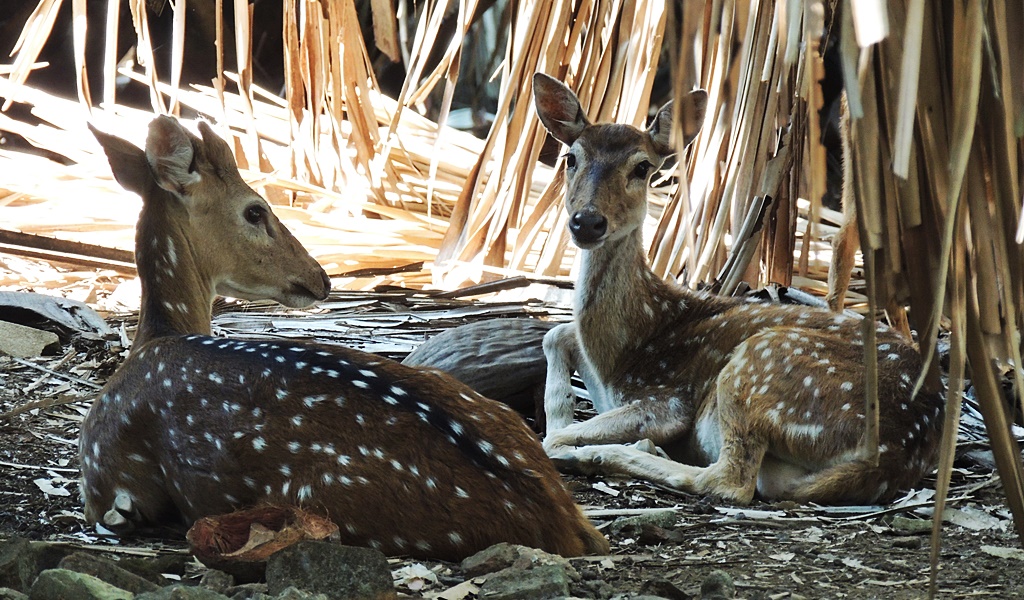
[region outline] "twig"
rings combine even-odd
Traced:
[[[15,357],[11,357],[12,360],[17,363],[40,371],[56,377],[65,379],[69,381],[83,385],[97,390],[102,389],[101,385],[73,376],[57,372],[47,368],[25,360]]]
[[[58,472],[76,473],[80,470],[72,468],[65,468],[36,465],[30,465],[0,461],[0,466],[3,466],[20,469],[37,470],[44,470]]]

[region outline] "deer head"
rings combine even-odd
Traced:
[[[646,130],[620,124],[591,124],[585,115],[577,97],[566,85],[547,75],[538,72],[533,78],[535,103],[541,121],[554,137],[570,147],[565,156],[566,210],[570,216],[569,229],[575,244],[584,249],[597,248],[606,241],[619,239],[637,229],[642,223],[647,211],[646,198],[650,178],[675,151],[672,144],[672,101],[664,105]],[[684,144],[688,145],[700,129],[707,103],[707,92],[695,89],[682,100]]]
[[[199,278],[209,282],[209,292],[245,299],[272,299],[290,307],[304,307],[327,297],[331,284],[324,271],[273,213],[268,203],[245,183],[239,173],[229,146],[214,133],[207,123],[199,122],[202,139],[190,133],[173,118],[161,115],[151,123],[145,151],[123,140],[90,127],[105,151],[116,180],[126,189],[143,197],[145,211],[155,211],[166,214],[166,219],[140,219],[140,224],[159,223],[159,226],[140,227],[137,233],[137,260],[141,274],[151,270],[161,279],[172,278],[178,270],[194,266],[200,269]]]

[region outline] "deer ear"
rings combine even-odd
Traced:
[[[707,108],[708,95],[706,91],[702,89],[698,89],[690,92],[680,101],[679,112],[681,123],[681,128],[683,135],[683,148],[687,147],[695,138],[702,127]]]
[[[133,144],[121,138],[100,131],[90,123],[88,127],[103,148],[116,181],[126,190],[139,194],[144,200],[149,197],[149,191],[154,184],[154,178],[144,151]]]
[[[200,121],[198,126],[202,139],[204,147],[204,156],[213,166],[219,170],[229,172],[237,170],[237,164],[235,160],[233,152],[227,142],[215,133],[210,125],[204,121]]]
[[[543,124],[554,137],[566,145],[572,145],[590,123],[584,114],[577,97],[570,89],[561,82],[543,73],[536,73],[533,78],[533,85],[535,104],[539,116]]]
[[[192,137],[175,119],[165,116],[159,116],[150,123],[145,153],[157,184],[162,188],[183,197],[187,187],[199,182],[201,178],[195,167],[196,151],[192,142]]]
[[[660,108],[647,130],[656,151],[663,159],[675,153],[672,137],[672,127],[673,119],[672,112],[674,102],[670,101]]]

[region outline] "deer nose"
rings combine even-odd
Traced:
[[[608,220],[602,215],[596,212],[590,211],[578,211],[571,216],[569,224],[570,231],[575,241],[585,243],[592,243],[600,241],[607,231]]]

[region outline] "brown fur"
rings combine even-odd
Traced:
[[[123,141],[99,134],[119,180],[143,194],[145,208],[140,219],[138,265],[144,288],[139,336],[128,359],[110,379],[83,423],[80,445],[86,518],[116,531],[187,526],[200,517],[261,504],[293,504],[327,515],[339,525],[343,542],[376,547],[387,553],[456,560],[500,541],[524,544],[569,556],[608,552],[608,543],[575,506],[553,465],[532,433],[509,408],[479,395],[446,375],[414,369],[359,351],[310,344],[238,341],[209,337],[210,300],[218,282],[230,281],[230,288],[304,305],[326,295],[323,272],[271,213],[255,227],[277,242],[257,253],[239,251],[264,239],[244,217],[245,208],[258,197],[243,184],[223,143],[205,129],[203,140],[189,136],[173,121],[162,117],[153,124],[146,157]]]
[[[842,205],[844,220],[832,241],[832,254],[828,276],[828,291],[825,301],[833,312],[842,312],[854,265],[856,252],[860,245],[860,238],[857,220],[857,209],[853,191],[852,146],[850,140],[850,118],[848,106],[844,95],[841,102],[839,131],[842,143],[843,160]],[[895,291],[899,287],[898,282],[889,277],[885,282],[885,310],[894,329],[904,335],[907,340],[913,339],[906,311]]]
[[[537,107],[555,137],[569,145],[575,167],[567,169],[566,209],[572,226],[576,215],[589,214],[588,226],[572,232],[583,253],[573,323],[555,328],[544,340],[549,363],[546,400],[549,431],[544,443],[549,455],[566,466],[587,472],[617,473],[644,478],[669,487],[749,503],[756,493],[766,498],[831,503],[864,503],[886,499],[914,484],[933,466],[944,407],[940,394],[911,395],[913,380],[921,370],[921,358],[905,339],[882,325],[877,330],[881,453],[878,466],[869,465],[863,441],[864,417],[861,320],[820,309],[770,305],[692,292],[659,280],[646,263],[640,231],[646,212],[647,181],[634,170],[643,160],[657,167],[665,160],[663,133],[670,128],[671,106],[663,107],[646,133],[633,129],[634,144],[627,148],[621,125],[560,126],[572,111],[572,92],[539,74],[545,85],[535,87],[535,95],[561,95],[560,101],[540,100]],[[600,414],[587,422],[571,423],[573,398],[567,375],[578,368]],[[707,96],[699,90],[684,100],[685,140],[697,134]],[[564,114],[543,111],[549,106],[570,106]],[[673,460],[657,454],[652,442],[667,451]],[[596,214],[606,220],[604,227],[593,225]]]

